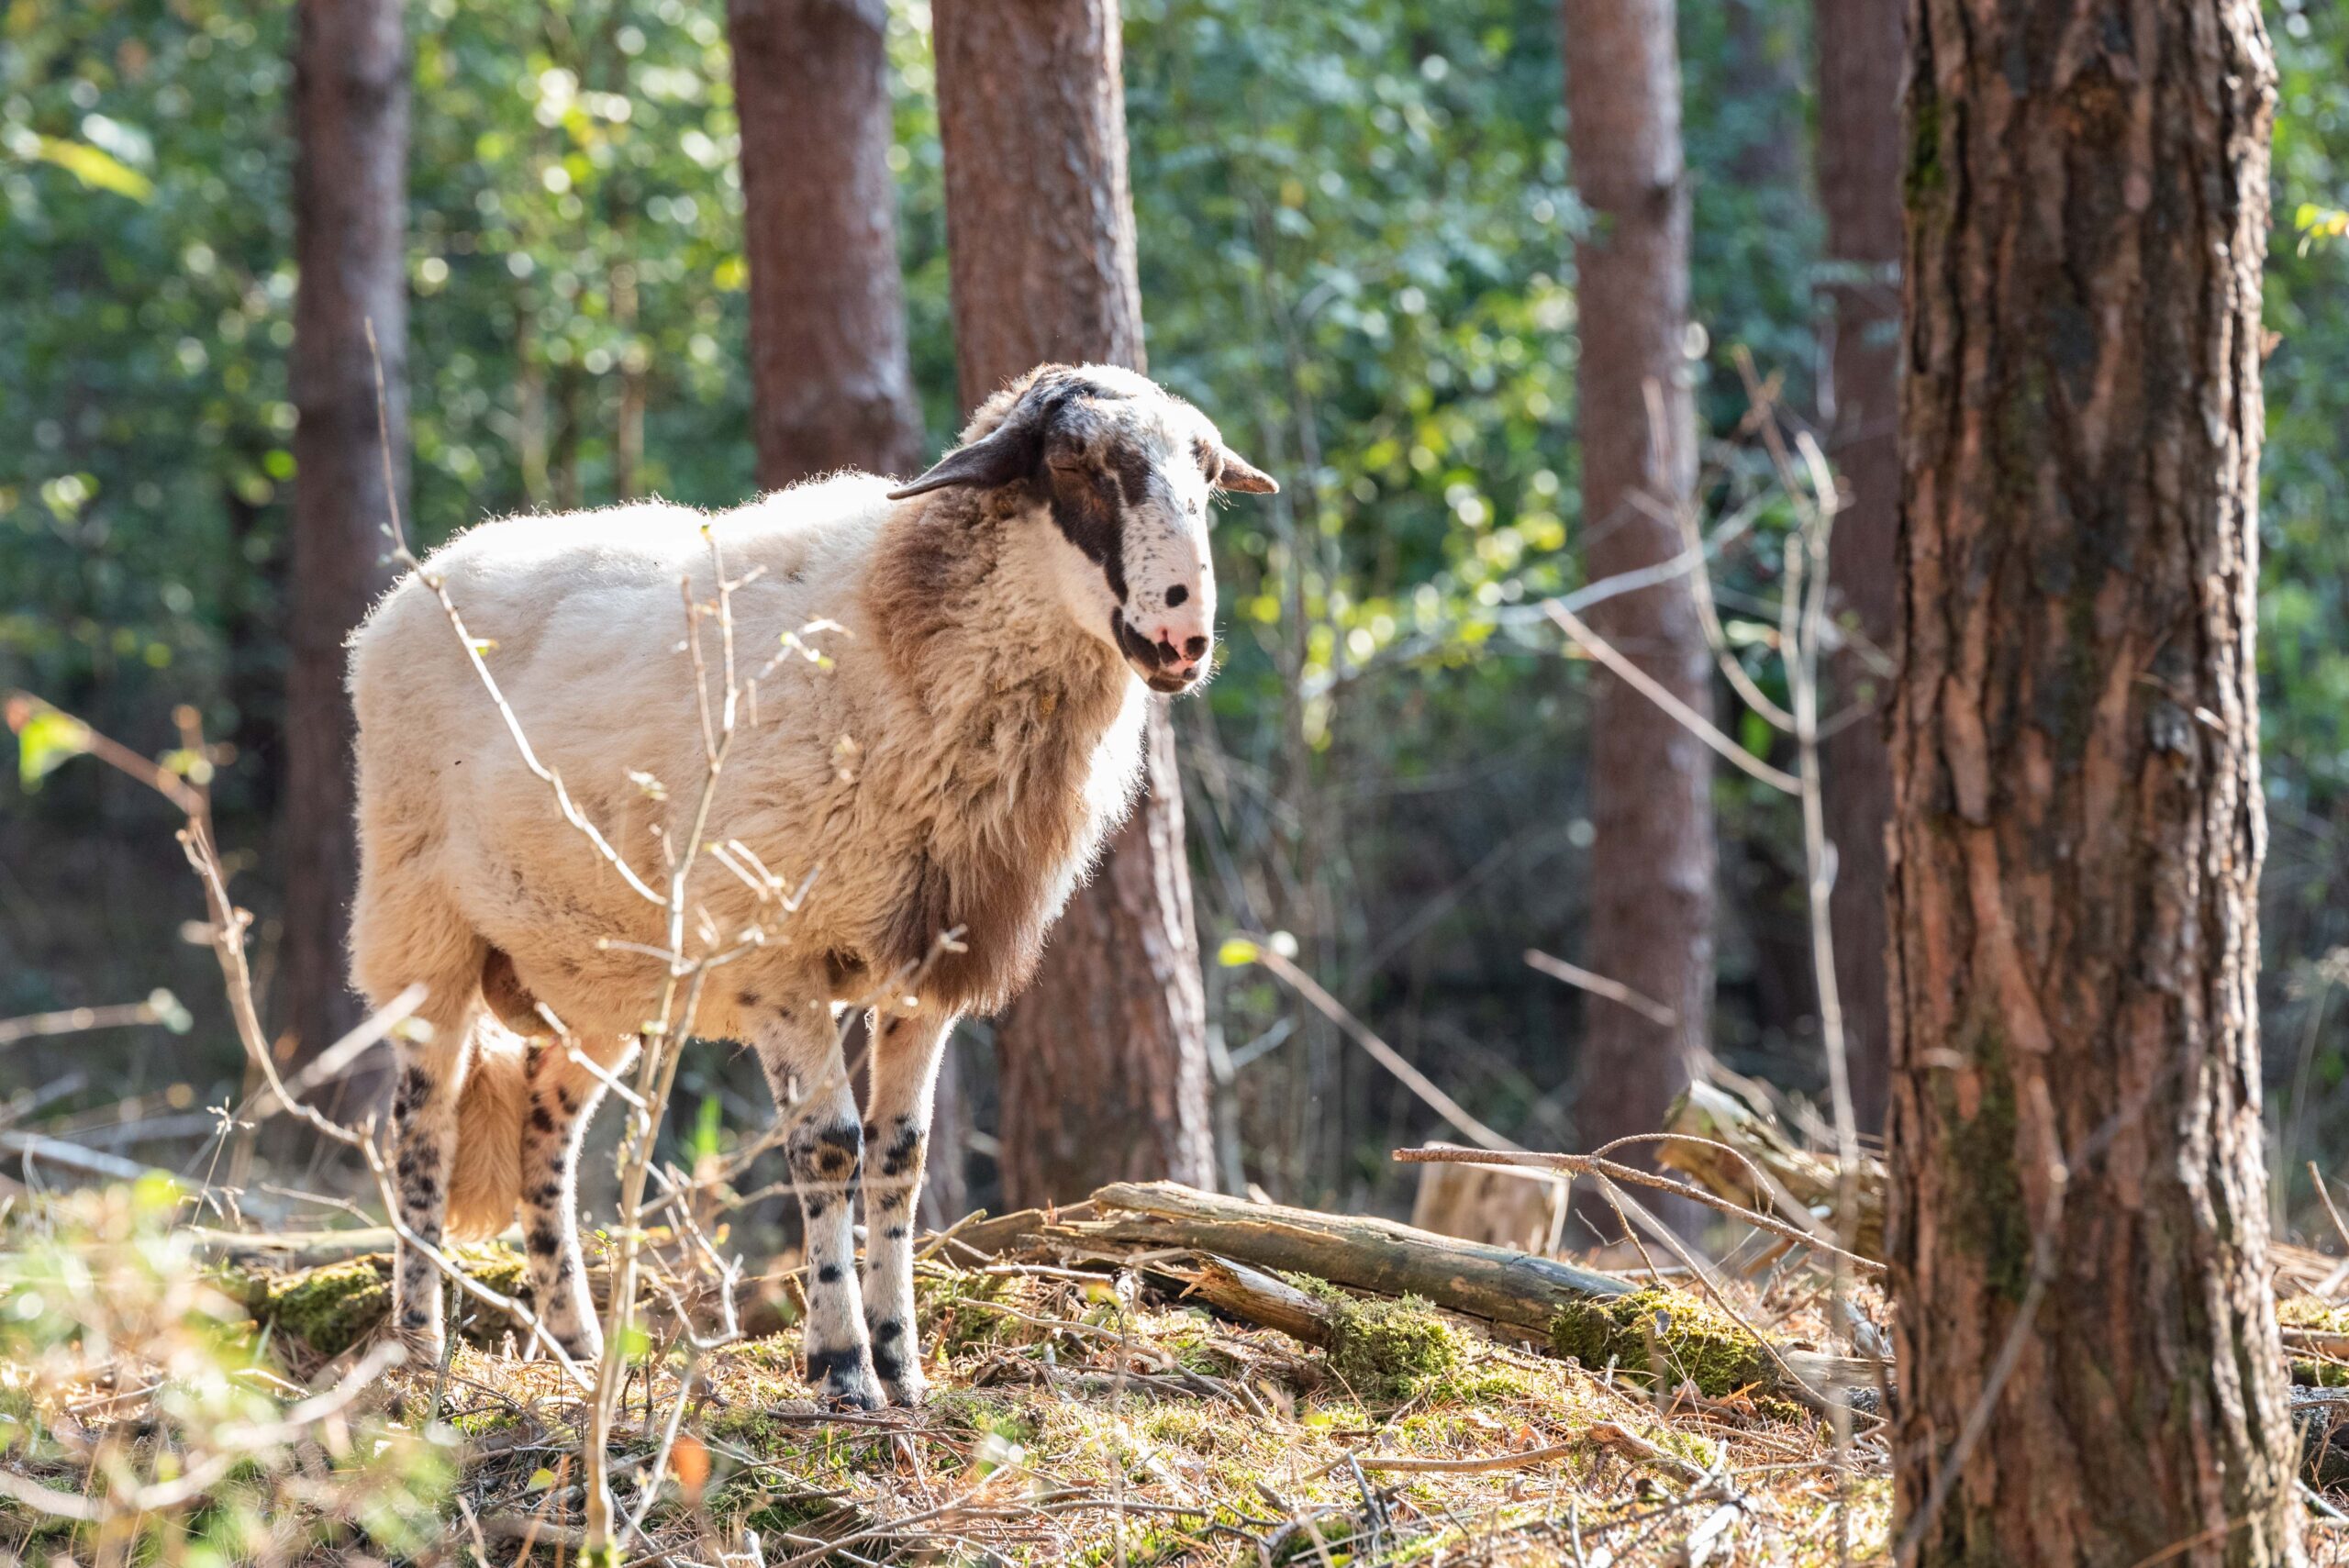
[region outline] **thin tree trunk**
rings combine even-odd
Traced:
[[[1575,247],[1580,335],[1577,389],[1586,573],[1595,581],[1667,561],[1683,549],[1675,513],[1688,504],[1695,468],[1694,414],[1686,353],[1689,224],[1680,128],[1679,73],[1672,0],[1565,0],[1564,9],[1570,168],[1591,219]],[[1670,1007],[1676,1020],[1667,1027],[1625,1006],[1589,1003],[1576,1114],[1577,1134],[1587,1148],[1623,1135],[1655,1131],[1706,1041],[1712,989],[1715,859],[1709,751],[1692,733],[1621,680],[1593,675],[1589,968]],[[1684,579],[1606,600],[1592,616],[1594,628],[1698,713],[1711,708],[1709,658],[1692,594]]]
[[[1133,223],[1127,178],[1119,9],[1116,0],[937,0],[933,12],[953,308],[963,401],[973,406],[1004,382],[1044,361],[1144,364]],[[1054,929],[1038,978],[997,1027],[1006,1201],[1028,1205],[1081,1196],[1105,1182],[1148,1173],[1207,1187],[1214,1183],[1201,978],[1172,734],[1163,707],[1154,704],[1148,728],[1149,793]]]
[[[2303,1562],[2284,1375],[2269,1287],[2255,1010],[2255,884],[2263,849],[2254,644],[2262,266],[2273,67],[2254,0],[2195,0],[2123,9],[2102,0],[1917,0],[1911,10],[1900,615],[1904,645],[1894,712],[1892,1193],[1887,1222],[1900,1371],[1895,1443],[1898,1513],[1929,1564],[2265,1564]],[[1979,1410],[1980,1440],[1958,1465],[1950,1449]]]
[[[551,430],[549,452],[550,488],[557,509],[574,510],[583,506],[584,495],[580,462],[586,415],[581,405],[594,391],[577,361],[558,363],[551,377]]]
[[[635,335],[639,318],[639,295],[636,266],[625,261],[611,267],[609,280],[615,324],[628,336],[619,361],[619,393],[615,427],[613,469],[615,498],[624,500],[637,498],[643,493],[641,477],[648,399],[649,356]],[[627,244],[631,224],[624,212],[614,225],[623,244]]]
[[[295,248],[298,271],[291,380],[297,416],[291,559],[283,857],[285,872],[283,1028],[301,1051],[318,1051],[357,1020],[359,1008],[346,980],[345,938],[355,878],[353,717],[343,690],[343,640],[384,584],[389,506],[404,498],[406,444],[405,215],[409,84],[398,0],[304,0],[297,12],[295,55]],[[371,319],[380,346],[396,496],[386,496],[374,372],[365,332]]]
[[[729,0],[729,13],[741,130],[755,444],[760,484],[775,488],[831,470],[854,467],[886,474],[910,473],[921,463],[923,434],[909,373],[896,220],[896,185],[888,163],[893,130],[884,0]]]
[[[1894,646],[1898,580],[1894,554],[1898,503],[1899,258],[1901,246],[1899,96],[1906,37],[1899,8],[1886,0],[1815,0],[1819,108],[1817,177],[1826,221],[1834,339],[1822,406],[1832,459],[1848,488],[1848,503],[1836,517],[1830,543],[1830,580],[1839,620],[1858,637],[1831,662],[1835,703],[1870,710],[1829,739],[1822,748],[1822,778],[1829,837],[1837,849],[1838,873],[1830,903],[1837,983],[1843,1011],[1853,1095],[1862,1129],[1877,1129],[1884,1117],[1888,1026],[1884,908],[1885,839],[1891,801],[1890,764],[1885,743],[1890,683],[1868,656]]]

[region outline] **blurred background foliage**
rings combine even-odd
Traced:
[[[1294,931],[1308,968],[1487,1121],[1532,1144],[1570,1147],[1579,999],[1522,965],[1522,950],[1579,948],[1586,667],[1564,659],[1532,601],[1581,582],[1574,412],[1575,295],[1555,11],[1546,0],[1347,0],[1275,8],[1228,0],[1130,0],[1125,60],[1151,369],[1202,405],[1286,490],[1219,524],[1229,660],[1208,698],[1181,708],[1204,944],[1241,929]],[[172,744],[171,707],[192,701],[238,751],[218,784],[226,839],[268,937],[291,433],[290,7],[214,0],[4,0],[0,32],[0,686],[28,685],[145,750]],[[623,485],[697,504],[731,505],[751,490],[740,179],[722,6],[714,0],[414,0],[410,254],[415,531],[428,542],[495,512],[609,502]],[[2277,148],[2261,656],[2271,823],[2266,1005],[2278,1163],[2349,1151],[2349,1038],[2323,956],[2349,940],[2349,561],[2340,431],[2349,424],[2349,261],[2320,221],[2349,183],[2349,24],[2331,0],[2286,0],[2275,19],[2284,76]],[[1811,170],[1809,6],[1794,0],[1685,6],[1681,27],[1696,241],[1691,373],[1708,428],[1728,435],[1747,408],[1732,354],[1745,349],[1798,415],[1810,408],[1826,308]],[[94,768],[0,787],[0,1015],[216,985],[175,928],[201,908],[154,804]],[[1280,1195],[1353,1206],[1400,1202],[1384,1151],[1423,1129],[1415,1104],[1251,970],[1210,973],[1212,1018],[1241,1062],[1250,1173]],[[1733,1065],[1803,1090],[1820,1078],[1791,812],[1733,774],[1720,783],[1725,901],[1718,1051]],[[934,450],[957,425],[926,7],[893,4],[902,234],[915,371]],[[16,1053],[6,1079],[217,1104],[239,1068],[228,1029],[202,1008],[194,1037],[111,1036]],[[1720,599],[1764,682],[1780,517],[1766,506],[1720,567]],[[1764,491],[1738,445],[1709,449],[1707,506],[1726,514]],[[682,1102],[763,1115],[714,1058]],[[643,458],[631,474],[620,428],[640,408]]]

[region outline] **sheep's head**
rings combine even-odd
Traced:
[[[1191,405],[1135,373],[1105,366],[1043,366],[994,395],[971,420],[962,446],[891,496],[904,498],[951,486],[1024,487],[1058,533],[1060,595],[1081,627],[1116,650],[1153,690],[1173,695],[1193,689],[1209,667],[1217,596],[1208,539],[1208,506],[1214,491],[1275,493],[1276,482],[1228,450],[1212,423]]]

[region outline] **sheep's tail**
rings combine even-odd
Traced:
[[[521,1142],[529,1103],[529,1047],[523,1039],[486,1017],[475,1025],[469,1064],[460,1097],[445,1234],[450,1240],[481,1240],[502,1232],[513,1219],[521,1194]]]

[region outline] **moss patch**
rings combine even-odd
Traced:
[[[1575,1357],[1593,1371],[1613,1364],[1620,1373],[1647,1383],[1660,1372],[1667,1388],[1692,1383],[1702,1395],[1717,1398],[1776,1383],[1776,1368],[1757,1340],[1720,1311],[1687,1294],[1656,1286],[1611,1299],[1579,1302],[1562,1310],[1551,1322],[1552,1346],[1560,1355]]]
[[[1310,1275],[1284,1273],[1281,1277],[1332,1309],[1325,1362],[1330,1373],[1357,1397],[1373,1403],[1405,1400],[1457,1370],[1465,1359],[1461,1333],[1424,1299],[1408,1296],[1397,1301],[1361,1298]]]
[[[297,1339],[321,1355],[335,1356],[370,1334],[387,1317],[391,1307],[393,1259],[390,1253],[369,1253],[342,1262],[282,1274],[250,1272],[235,1280],[235,1289],[257,1321],[272,1327],[281,1337]],[[451,1254],[468,1274],[495,1292],[512,1297],[527,1297],[527,1265],[521,1254],[508,1246],[484,1244],[458,1248]],[[452,1321],[462,1323],[473,1303],[457,1301],[454,1284],[447,1285]],[[504,1334],[507,1323],[475,1323],[475,1337]]]
[[[2279,1304],[2277,1318],[2283,1327],[2307,1329],[2324,1332],[2349,1334],[2349,1309],[2332,1307],[2315,1296],[2302,1296]],[[2349,1366],[2330,1360],[2294,1357],[2288,1359],[2291,1382],[2301,1386],[2324,1387],[2349,1386]]]

